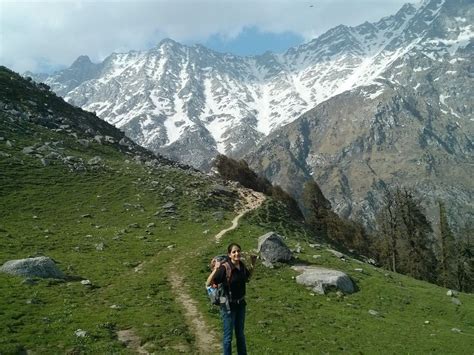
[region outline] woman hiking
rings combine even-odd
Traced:
[[[230,355],[232,352],[232,340],[233,332],[235,331],[237,346],[237,351],[239,355],[247,355],[244,329],[246,306],[245,296],[246,290],[246,284],[249,280],[254,268],[256,259],[255,255],[251,255],[251,264],[248,269],[241,260],[241,246],[235,243],[231,243],[227,249],[228,259],[222,262],[216,261],[213,269],[206,282],[206,286],[223,284],[229,301],[221,304],[221,315],[223,322],[223,355]]]

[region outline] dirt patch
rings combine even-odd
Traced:
[[[124,330],[121,330],[117,332],[117,337],[120,342],[125,344],[127,348],[133,351],[138,354],[149,354],[149,352],[141,346],[141,342],[140,338],[136,335],[133,329],[128,329]]]

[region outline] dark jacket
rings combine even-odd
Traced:
[[[228,262],[231,266],[230,291],[231,299],[231,303],[243,299],[246,293],[246,284],[249,280],[250,276],[250,272],[242,262],[240,264],[240,269],[234,266],[232,262]],[[226,271],[225,266],[221,265],[215,275],[213,280],[215,284],[223,283],[227,286]]]

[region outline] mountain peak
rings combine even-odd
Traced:
[[[181,46],[182,45],[170,38],[164,38],[166,39],[162,39],[158,44],[158,47],[168,46],[171,47],[177,46]]]
[[[85,55],[81,55],[75,60],[71,66],[72,67],[76,67],[86,65],[93,64],[89,57],[90,56]]]

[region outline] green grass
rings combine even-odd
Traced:
[[[287,237],[290,247],[298,243],[304,248],[294,262],[337,269],[346,272],[357,284],[359,291],[351,295],[340,295],[333,293],[324,296],[318,295],[293,281],[297,274],[289,265],[282,265],[272,270],[259,264],[255,274],[247,289],[248,301],[246,329],[248,347],[256,354],[276,353],[281,354],[329,354],[338,353],[361,354],[377,354],[382,352],[392,354],[471,354],[474,340],[474,298],[472,294],[459,294],[462,306],[456,306],[446,294],[446,289],[352,260],[341,261],[326,250],[325,245],[319,249],[311,248],[304,229],[292,230],[291,226],[276,223],[273,229],[265,222],[269,205],[245,219],[238,229],[226,235],[220,246],[212,247],[201,261],[201,268],[189,271],[189,280],[195,290],[199,290],[208,271],[206,266],[210,256],[223,252],[229,241],[241,241],[244,250],[254,249],[257,244],[257,237],[272,229]],[[220,327],[219,315],[207,302],[206,297],[196,292],[195,297],[200,300],[201,309],[215,327]],[[376,310],[381,316],[372,316],[368,310]],[[462,329],[461,333],[452,332],[452,328]],[[312,255],[322,255],[317,260]],[[355,270],[362,267],[363,273]]]
[[[68,275],[89,279],[95,287],[89,288],[77,281],[59,282],[39,279],[37,285],[29,286],[22,283],[23,278],[0,274],[0,354],[17,353],[23,349],[41,353],[62,353],[73,350],[90,353],[127,352],[114,335],[117,330],[133,328],[150,350],[174,353],[177,345],[193,348],[193,336],[186,325],[180,308],[171,293],[167,265],[177,256],[195,248],[209,238],[203,231],[208,230],[212,235],[227,225],[233,200],[209,197],[207,191],[212,182],[170,167],[155,170],[133,163],[124,163],[124,157],[110,147],[97,145],[87,153],[73,141],[63,143],[68,154],[82,157],[100,155],[106,163],[106,168],[98,171],[71,172],[61,163],[43,167],[37,158],[24,155],[20,150],[25,146],[31,145],[23,131],[15,130],[7,136],[14,144],[13,148],[1,147],[12,157],[0,159],[0,218],[0,265],[8,260],[40,255],[51,256]],[[170,200],[176,205],[176,213],[170,218],[161,212],[161,206]],[[48,141],[54,139],[47,130],[39,130],[36,136]],[[74,333],[78,328],[88,332],[85,338],[77,337]],[[220,210],[225,218],[218,220],[211,214]],[[142,263],[144,268],[138,273],[133,269]],[[104,243],[104,250],[98,251],[95,246]],[[167,191],[166,186],[173,186],[174,192]]]
[[[247,252],[257,247],[257,237],[273,229],[286,237],[291,248],[298,243],[304,248],[297,261],[335,268],[346,272],[356,281],[360,291],[354,294],[340,297],[333,293],[326,296],[315,295],[292,279],[297,275],[288,265],[269,270],[259,264],[248,289],[247,338],[251,353],[356,353],[371,354],[380,352],[413,354],[426,353],[470,353],[474,330],[474,304],[472,295],[460,294],[461,306],[455,306],[442,288],[353,261],[342,262],[324,250],[310,248],[311,234],[297,223],[287,220],[281,206],[273,202],[266,203],[261,209],[246,216],[237,230],[228,233],[217,246],[211,237],[229,225],[233,215],[228,201],[224,219],[216,221],[212,214],[214,208],[204,208],[198,199],[188,198],[194,190],[195,178],[171,169],[150,174],[142,165],[113,172],[70,173],[62,166],[41,167],[34,161],[15,166],[10,161],[2,160],[1,238],[0,261],[43,254],[54,258],[67,274],[90,279],[97,288],[88,288],[75,281],[61,283],[43,279],[33,286],[22,284],[22,278],[0,274],[0,353],[7,354],[26,349],[41,353],[61,353],[73,350],[89,353],[128,353],[116,338],[116,330],[133,328],[150,351],[177,353],[184,345],[191,353],[194,348],[193,334],[186,325],[180,305],[174,301],[168,277],[169,263],[178,258],[183,259],[180,269],[208,322],[219,331],[221,327],[218,312],[207,303],[203,283],[208,274],[207,264],[212,256],[224,252],[228,242],[237,240]],[[178,206],[176,220],[153,215],[170,199]],[[78,338],[74,333],[78,328],[87,331],[86,338]],[[170,196],[163,189],[169,184],[178,189]],[[190,260],[182,257],[199,251],[199,258]],[[133,268],[145,261],[142,272],[135,273]],[[382,317],[370,316],[369,309],[377,310]],[[106,246],[102,252],[95,249],[100,241]],[[209,183],[203,180],[199,183],[204,191]],[[462,333],[452,333],[451,328],[460,328]],[[354,268],[364,268],[364,273],[356,272]],[[151,181],[160,182],[159,189]]]

